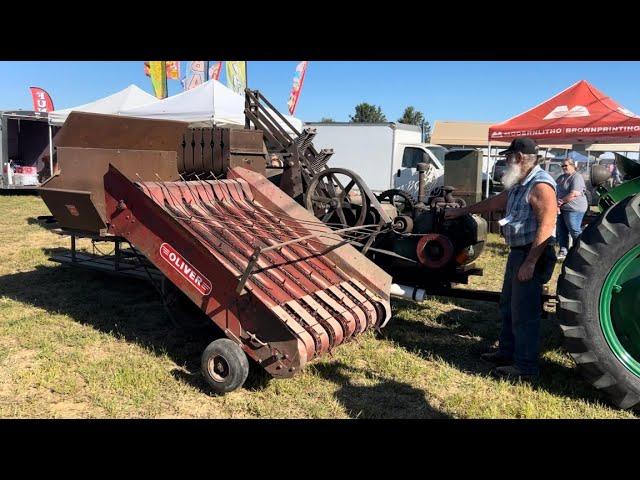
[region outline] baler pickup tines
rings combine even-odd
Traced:
[[[307,362],[370,328],[382,326],[390,316],[387,275],[348,245],[341,245],[336,233],[316,221],[313,216],[259,174],[238,167],[229,173],[237,178],[218,180],[158,182],[132,182],[111,166],[104,179],[109,232],[126,238],[231,337],[240,341],[243,350],[275,376],[291,376]]]

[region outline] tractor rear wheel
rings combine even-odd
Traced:
[[[624,409],[640,406],[640,284],[640,193],[614,205],[586,228],[566,258],[558,284],[559,307],[558,316],[565,339],[565,345],[581,372],[591,384],[607,393],[615,405]]]

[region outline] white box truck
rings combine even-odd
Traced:
[[[441,146],[421,143],[421,127],[394,122],[386,123],[358,123],[336,122],[329,123],[305,122],[306,127],[316,128],[317,133],[313,141],[316,149],[330,148],[335,151],[328,163],[328,167],[338,167],[350,169],[362,177],[371,190],[377,193],[390,189],[400,189],[410,192],[416,199],[418,194],[418,173],[416,169],[417,164],[423,162],[431,166],[427,179],[427,193],[443,185],[444,171],[444,159],[447,149]]]

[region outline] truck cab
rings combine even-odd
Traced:
[[[426,192],[431,192],[435,189],[443,186],[445,156],[448,151],[446,148],[438,145],[421,143],[419,144],[398,144],[398,150],[394,156],[394,174],[392,183],[394,188],[403,190],[412,194],[415,199],[418,195],[418,174],[417,167],[418,163],[425,163],[431,167],[428,171],[427,178]]]

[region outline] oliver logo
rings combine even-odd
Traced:
[[[203,295],[208,295],[212,290],[211,282],[194,267],[188,262],[170,245],[166,243],[162,243],[160,247],[160,256],[166,261],[175,269],[192,285]]]

